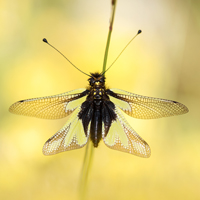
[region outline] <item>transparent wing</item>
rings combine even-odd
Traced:
[[[69,115],[76,108],[86,100],[86,98],[87,90],[83,89],[78,89],[72,91],[52,96],[37,98],[30,99],[19,101],[10,106],[9,110],[11,113],[28,116],[47,119],[57,119],[65,117]]]
[[[83,128],[82,121],[78,118],[78,114],[80,111],[81,106],[77,107],[79,108],[76,108],[63,128],[59,130],[56,134],[46,141],[43,148],[43,154],[46,155],[51,155],[59,153],[65,151],[76,149],[83,147],[87,142],[88,140],[89,133],[90,127],[88,130],[86,134],[85,133]]]
[[[117,118],[116,120],[112,122],[111,126],[106,136],[104,132],[103,133],[103,137],[102,135],[105,144],[109,147],[113,149],[133,154],[137,156],[148,158],[151,154],[151,151],[149,145],[136,133],[128,123],[121,112],[119,108],[115,107],[115,113],[117,114]],[[103,129],[104,131],[104,127],[103,125]]]
[[[107,94],[109,95],[110,99],[114,104],[120,108],[127,114],[135,118],[144,119],[152,119],[156,118],[167,117],[176,115],[180,115],[188,112],[188,108],[184,105],[178,102],[159,98],[155,98],[151,97],[143,96],[117,89],[109,89],[111,90],[107,90]]]

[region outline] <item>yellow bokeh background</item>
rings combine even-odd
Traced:
[[[99,148],[95,149],[93,163],[90,173],[88,183],[87,199],[114,199],[119,200],[124,199],[151,200],[200,199],[200,132],[200,66],[200,2],[191,0],[177,1],[158,0],[146,1],[118,0],[113,33],[109,53],[108,66],[113,61],[127,43],[140,28],[144,32],[134,40],[106,75],[108,87],[121,89],[138,94],[176,100],[184,104],[189,108],[190,112],[186,115],[154,120],[139,120],[126,116],[128,121],[138,134],[148,142],[152,151],[151,157],[146,159],[109,149],[101,141]],[[45,37],[64,54],[77,66],[86,73],[101,71],[108,29],[110,10],[110,1],[52,0],[21,0],[15,1],[7,0],[0,2],[0,87],[1,91],[0,106],[0,199],[40,200],[45,199],[67,199],[74,200],[78,198],[78,185],[84,156],[85,148],[47,157],[42,154],[42,147],[45,141],[60,129],[65,123],[67,119],[55,120],[46,120],[14,115],[8,112],[9,105],[19,100],[57,94],[88,86],[87,77],[74,68],[55,51],[41,41]]]

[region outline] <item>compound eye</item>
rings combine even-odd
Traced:
[[[99,83],[104,83],[105,81],[106,80],[102,77],[99,81],[101,82]]]
[[[92,79],[90,81],[90,85],[94,85],[95,81],[96,80]]]

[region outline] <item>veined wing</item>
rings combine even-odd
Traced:
[[[105,135],[104,124],[103,125],[103,132],[102,136],[105,144],[109,147],[113,149],[133,154],[137,156],[148,158],[146,157],[150,157],[151,153],[150,147],[149,146],[133,129],[128,123],[121,112],[119,108],[115,107],[115,112],[117,116],[116,120],[112,121],[112,123],[107,134],[108,135]]]
[[[171,116],[184,114],[188,112],[188,108],[184,105],[178,102],[159,98],[156,98],[139,95],[121,90],[117,89],[111,89],[106,91],[109,96],[111,101],[117,106],[121,109],[127,114],[135,118],[144,119],[151,119]]]
[[[43,150],[43,154],[46,155],[51,155],[59,153],[65,151],[81,148],[82,147],[87,143],[89,135],[90,125],[88,126],[87,133],[85,133],[83,128],[82,121],[83,120],[79,119],[78,114],[80,112],[81,106],[77,107],[79,108],[76,108],[63,128],[58,131],[55,135],[48,139],[44,145]]]
[[[83,89],[76,89],[78,90],[73,90],[68,92],[52,96],[43,97],[24,100],[19,101],[10,106],[9,111],[16,114],[35,117],[39,118],[50,119],[57,119],[65,117],[72,113],[75,108],[76,108],[86,100],[86,96],[88,92],[87,90]]]

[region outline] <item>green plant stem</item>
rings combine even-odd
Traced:
[[[82,170],[80,181],[79,190],[80,188],[80,199],[82,200],[87,199],[86,197],[86,193],[88,177],[89,172],[91,168],[93,155],[94,155],[94,149],[93,144],[90,140],[90,138],[89,137],[88,142],[86,148],[84,160]],[[116,6],[117,0],[112,0],[112,9],[110,22],[108,35],[105,52],[103,65],[103,69],[102,73],[104,73],[106,71],[106,67],[108,55],[109,47],[110,43],[111,35],[112,32],[114,19]]]
[[[82,174],[79,185],[80,189],[80,199],[83,200],[87,198],[85,198],[86,194],[86,191],[88,178],[88,174],[90,170],[92,162],[93,157],[94,149],[92,141],[89,140],[91,139],[89,139],[87,144],[85,153],[83,165],[82,169],[82,173],[80,174]]]
[[[111,37],[111,32],[112,34],[114,20],[116,7],[117,1],[118,0],[112,0],[112,11],[110,21],[109,30],[108,34],[106,47],[105,52],[103,66],[102,74],[103,73],[106,71],[106,67],[108,55],[109,48]]]

